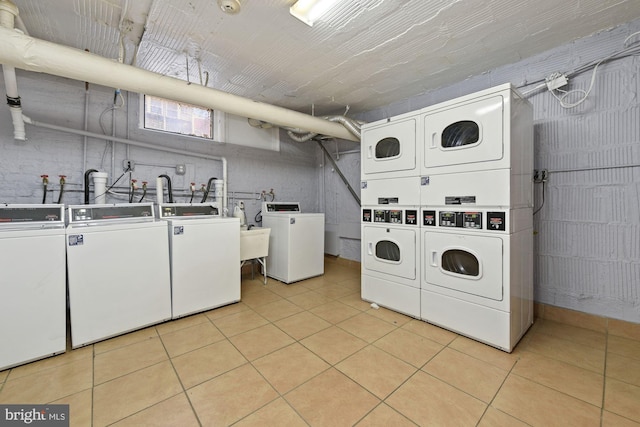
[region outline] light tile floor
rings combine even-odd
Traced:
[[[288,285],[270,279],[265,287],[259,279],[242,281],[242,302],[218,309],[158,325],[0,373],[0,403],[69,403],[72,426],[203,426],[224,425],[251,426],[413,426],[640,426],[640,339],[611,335],[539,318],[511,355],[445,330],[382,308],[376,310],[360,299],[360,272],[328,260],[324,276]]]

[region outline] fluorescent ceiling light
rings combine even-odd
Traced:
[[[290,13],[295,17],[299,19],[308,25],[313,27],[313,23],[332,8],[339,0],[298,0],[294,5],[290,7]]]

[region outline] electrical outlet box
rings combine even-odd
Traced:
[[[126,159],[124,160],[123,161],[123,169],[125,172],[130,171],[134,171],[135,167],[135,162],[132,160]]]
[[[561,74],[557,75],[551,76],[547,78],[546,83],[548,90],[552,91],[568,84],[568,80],[566,76],[567,75]]]
[[[179,175],[185,175],[186,173],[186,165],[182,164],[178,164],[177,166],[176,164],[176,174]]]

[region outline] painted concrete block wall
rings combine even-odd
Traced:
[[[221,162],[199,158],[198,154],[227,157],[228,161],[228,185],[230,206],[237,200],[245,200],[248,221],[253,224],[262,202],[257,200],[262,190],[274,189],[277,200],[291,200],[300,201],[305,211],[311,212],[320,210],[317,149],[312,143],[293,143],[282,132],[279,152],[146,131],[138,128],[139,105],[138,94],[125,94],[125,106],[112,112],[108,110],[101,121],[107,132],[111,133],[114,118],[116,136],[178,149],[195,155],[183,155],[132,147],[117,143],[112,154],[110,141],[87,138],[86,165],[84,161],[84,137],[27,125],[28,142],[15,142],[8,108],[0,108],[0,203],[40,203],[42,199],[41,174],[48,174],[50,181],[47,203],[57,201],[59,193],[58,174],[67,175],[66,192],[63,196],[63,203],[74,204],[83,202],[82,183],[85,169],[93,168],[105,171],[116,178],[123,173],[123,159],[133,160],[136,164],[132,177],[140,185],[143,180],[149,182],[150,191],[154,191],[158,174],[168,174],[172,179],[175,202],[188,202],[190,197],[189,184],[195,181],[197,189],[211,177],[221,177]],[[17,70],[17,78],[25,114],[38,121],[78,129],[84,128],[85,83],[57,77]],[[88,94],[88,131],[102,134],[99,118],[113,104],[113,89],[90,84]],[[117,191],[126,193],[128,188],[128,175],[117,184]],[[186,175],[178,175],[174,167],[179,164],[186,164]],[[128,202],[128,197],[119,198],[109,196],[107,203]],[[203,193],[197,193],[194,199],[200,200]],[[146,200],[154,201],[156,196],[150,195]]]
[[[623,320],[640,323],[640,78],[640,57],[630,57],[605,64],[599,67],[591,94],[583,104],[573,109],[563,109],[546,89],[530,93],[528,97],[534,106],[535,168],[550,171],[542,205],[542,184],[535,184],[536,208],[542,207],[534,218],[535,230],[535,299],[539,302]],[[372,121],[418,109],[510,81],[524,92],[536,86],[538,81],[555,72],[569,72],[581,65],[600,60],[621,49],[626,38],[640,29],[640,20],[564,45],[544,53],[466,80],[454,85],[426,93],[362,115],[361,120]],[[570,89],[588,89],[592,75],[590,70],[572,79]],[[629,41],[640,39],[637,35]]]

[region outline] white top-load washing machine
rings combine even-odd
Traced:
[[[0,343],[0,371],[17,365],[64,352],[66,348],[66,288],[64,216],[64,205],[0,205]]]
[[[296,202],[264,202],[262,209],[262,226],[270,229],[268,257],[269,267],[267,271],[268,276],[288,284],[308,278],[324,274],[324,213],[301,213],[300,204]]]
[[[72,344],[74,348],[158,323],[171,318],[171,299],[169,257],[169,247],[166,222],[157,220],[154,215],[153,203],[139,204],[81,205],[68,206],[69,224],[66,230],[67,240],[68,287],[69,291]]]
[[[240,300],[240,222],[238,218],[220,216],[217,207],[212,204],[163,204],[158,207],[159,217],[167,221],[170,255],[172,319],[226,305]]]

